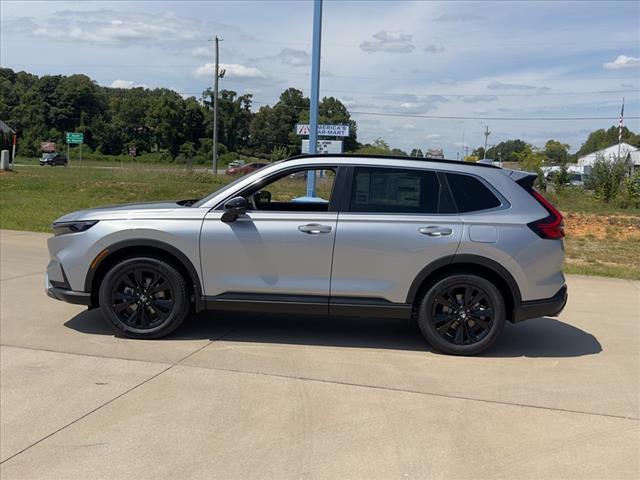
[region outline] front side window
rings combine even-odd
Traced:
[[[356,167],[354,173],[350,205],[350,212],[409,213],[436,214],[439,209],[439,200],[441,196],[440,185],[436,173],[432,171],[390,168]]]
[[[317,169],[313,170],[303,170],[291,172],[272,181],[248,191],[243,195],[247,198],[251,211],[274,211],[301,212],[314,211],[327,212],[329,207],[335,178],[335,171],[331,169]],[[307,179],[308,175],[315,175],[316,183],[316,190],[315,197],[307,198]]]

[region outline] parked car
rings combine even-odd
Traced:
[[[255,172],[255,171],[264,167],[269,164],[263,163],[252,163],[237,167],[230,167],[226,169],[226,174],[231,175],[245,175],[249,173]]]
[[[40,159],[40,165],[42,166],[46,165],[55,166],[57,165],[68,166],[68,160],[65,154],[59,153],[43,153]]]
[[[245,165],[245,161],[243,160],[238,159],[232,161],[228,164],[227,168],[235,168],[240,167]]]
[[[89,209],[65,215],[53,223],[54,236],[47,241],[50,255],[45,281],[48,294],[57,299],[101,309],[107,322],[120,333],[135,338],[159,338],[172,332],[192,313],[203,309],[416,319],[427,341],[438,351],[466,355],[479,353],[495,343],[507,321],[516,322],[535,317],[558,315],[568,297],[563,270],[563,215],[532,187],[536,174],[465,162],[407,158],[325,154],[296,157],[264,167],[195,202],[189,201],[136,204]],[[333,181],[327,202],[295,202],[274,183],[307,170],[331,170]]]

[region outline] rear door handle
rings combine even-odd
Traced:
[[[435,226],[428,226],[419,228],[419,233],[433,237],[447,236],[452,234],[454,232],[451,228]]]
[[[302,225],[298,226],[298,231],[309,234],[314,234],[312,235],[323,233],[331,233],[331,226],[318,224],[310,224]]]

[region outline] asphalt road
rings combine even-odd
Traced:
[[[43,292],[43,274],[47,258],[44,234],[3,231],[1,235],[1,280],[0,475],[2,479],[173,478],[567,478],[639,478],[640,469],[640,282],[577,276],[569,277],[570,304],[558,319],[542,318],[507,327],[498,346],[481,357],[460,358],[434,354],[411,325],[394,320],[309,318],[200,314],[167,340],[137,341],[115,337],[98,313],[49,299]]]

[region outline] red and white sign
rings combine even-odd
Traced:
[[[56,143],[54,142],[41,142],[41,148],[42,152],[47,153],[52,153],[56,151]]]

